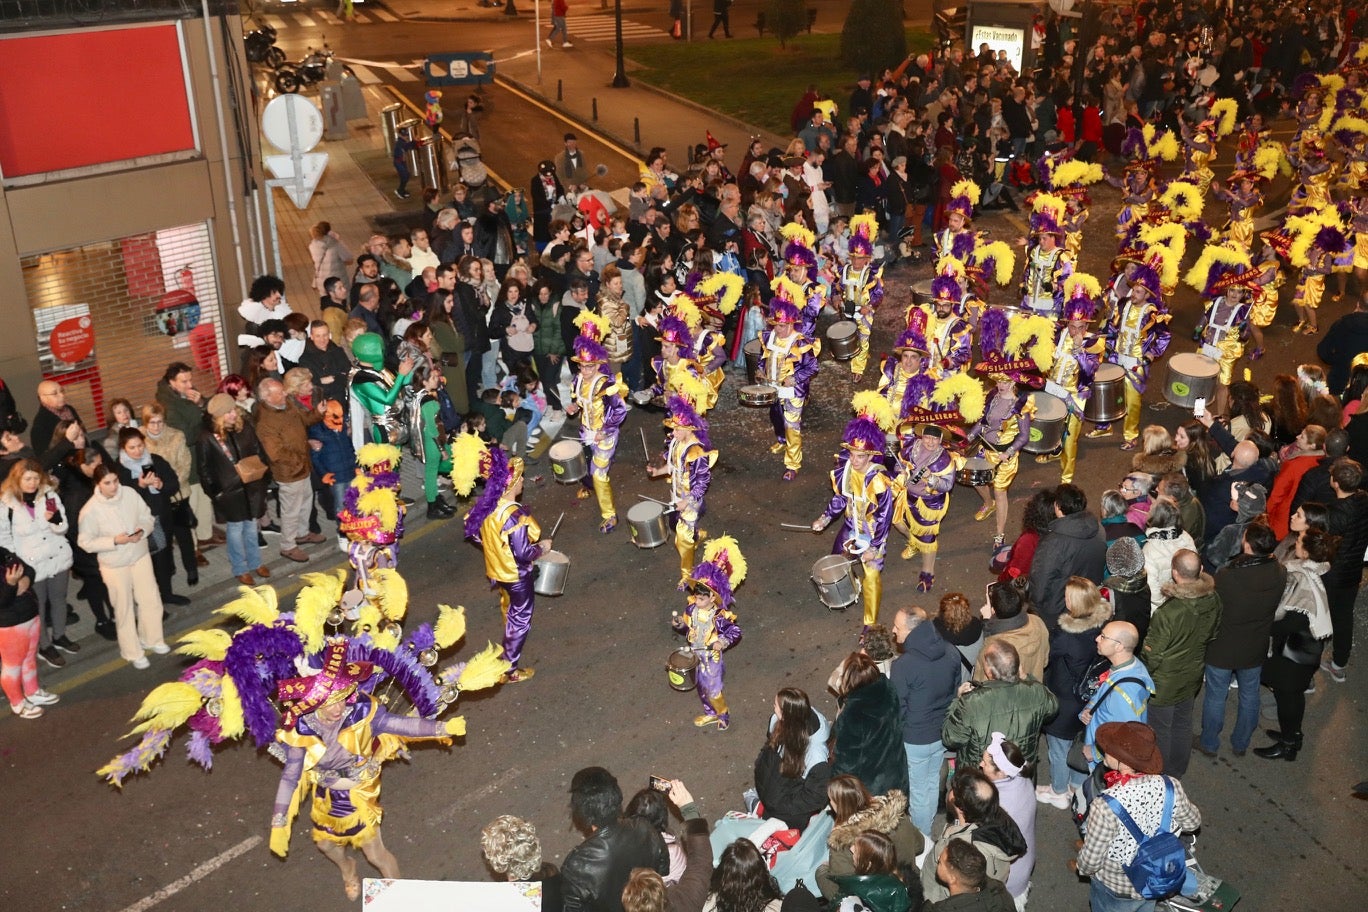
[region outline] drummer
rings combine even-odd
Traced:
[[[1150,262],[1127,265],[1126,269],[1131,272],[1128,293],[1113,310],[1104,326],[1105,346],[1104,361],[1122,367],[1126,408],[1121,449],[1130,451],[1138,445],[1142,412],[1142,399],[1153,362],[1162,356],[1167,349],[1171,338],[1169,326],[1172,316],[1162,302],[1158,269],[1159,261],[1152,256]],[[1111,433],[1110,423],[1100,423],[1088,436],[1092,438],[1105,436]]]
[[[524,486],[524,464],[521,458],[508,456],[499,446],[486,447],[476,435],[461,434],[452,447],[452,478],[458,493],[469,494],[477,477],[485,478],[484,490],[464,520],[465,535],[482,548],[487,578],[500,592],[500,603],[504,618],[503,656],[511,665],[501,679],[501,683],[516,683],[528,680],[534,675],[534,669],[521,664],[523,647],[530,631],[535,606],[534,562],[552,550],[552,538],[542,539],[539,525],[519,502]]]
[[[1237,171],[1230,176],[1228,189],[1219,181],[1212,181],[1212,193],[1214,197],[1227,203],[1229,208],[1229,218],[1222,231],[1222,238],[1224,242],[1247,250],[1251,249],[1254,236],[1255,213],[1264,202],[1264,197],[1256,187],[1261,175],[1253,171]]]
[[[1218,415],[1226,414],[1229,398],[1228,388],[1233,376],[1234,365],[1244,352],[1243,340],[1252,309],[1253,290],[1257,285],[1260,273],[1252,265],[1246,252],[1216,244],[1207,244],[1187,276],[1188,284],[1197,289],[1207,302],[1204,315],[1198,325],[1202,354],[1218,364],[1216,395],[1210,411]]]
[[[1290,255],[1291,237],[1280,231],[1267,231],[1260,234],[1261,246],[1254,258],[1254,267],[1259,273],[1258,283],[1251,288],[1252,301],[1248,328],[1255,347],[1250,353],[1250,361],[1257,361],[1264,356],[1264,340],[1263,329],[1273,323],[1279,305],[1280,291],[1285,281],[1285,275],[1282,269],[1283,261]]]
[[[794,481],[802,462],[802,416],[810,385],[819,368],[817,343],[809,336],[798,331],[798,323],[802,318],[797,306],[778,297],[772,301],[768,322],[771,327],[762,334],[763,349],[761,366],[764,382],[776,388],[778,397],[776,402],[770,406],[770,416],[777,442],[770,448],[773,454],[783,453],[784,468],[783,481]]]
[[[831,553],[846,555],[863,563],[864,578],[862,590],[864,630],[877,623],[881,597],[881,577],[894,504],[894,484],[881,461],[874,459],[884,454],[886,434],[895,427],[894,412],[883,397],[871,390],[855,394],[853,404],[858,414],[847,426],[843,435],[844,454],[837,457],[837,466],[830,472],[833,494],[823,515],[811,523],[814,532],[821,532],[838,516],[843,517]]]
[[[916,318],[913,325],[901,334],[893,347],[894,357],[886,357],[883,361],[877,390],[896,412],[900,421],[906,420],[914,414],[929,407],[930,396],[935,386],[935,380],[926,369],[929,350],[922,328],[925,316]]]
[[[950,187],[950,198],[945,209],[946,227],[934,234],[935,257],[938,262],[947,256],[966,263],[971,261],[977,237],[968,224],[973,216],[973,208],[977,205],[982,191],[972,180],[960,180]]]
[[[1115,235],[1118,241],[1124,243],[1133,233],[1137,224],[1143,220],[1151,202],[1156,197],[1156,185],[1155,176],[1157,164],[1154,160],[1146,157],[1140,157],[1127,162],[1121,180],[1108,175],[1106,181],[1122,192],[1122,205],[1118,211]],[[1142,147],[1145,143],[1141,138],[1138,142]],[[1137,155],[1142,150],[1136,150]]]
[[[991,485],[975,485],[984,505],[975,513],[975,521],[982,521],[996,514],[994,554],[1005,540],[1010,488],[1018,472],[1020,452],[1029,440],[1035,409],[1029,390],[1043,386],[1040,360],[1048,367],[1052,349],[1053,325],[1045,318],[1025,315],[1011,316],[1006,311],[994,309],[983,314],[980,343],[986,359],[973,369],[994,384],[988,395],[983,418],[967,431],[967,442],[981,441],[981,455],[994,470]],[[1034,333],[1023,333],[1024,321],[1034,321],[1040,325]],[[1011,332],[1014,325],[1019,332]]]
[[[688,582],[693,586],[683,616],[672,614],[671,625],[676,631],[686,635],[689,649],[698,660],[696,676],[698,695],[705,711],[694,719],[695,726],[701,728],[715,724],[720,732],[729,728],[729,709],[723,693],[725,665],[721,654],[741,639],[742,630],[735,622],[733,591],[745,579],[746,563],[735,540],[728,535],[709,542],[704,551],[705,559],[689,574]]]
[[[1080,273],[1072,276],[1065,282],[1063,315],[1066,322],[1059,330],[1049,371],[1046,377],[1045,392],[1063,401],[1068,413],[1061,450],[1059,454],[1044,454],[1037,456],[1037,463],[1047,463],[1059,459],[1061,463],[1061,483],[1072,483],[1076,464],[1078,442],[1086,403],[1091,394],[1093,379],[1104,348],[1104,339],[1087,331],[1098,310],[1100,286],[1094,277]]]
[[[927,372],[936,380],[966,371],[972,358],[972,330],[970,324],[958,312],[965,296],[963,265],[954,260],[942,260],[943,268],[938,267],[939,274],[932,280],[932,299],[927,322],[927,338],[930,348]]]
[[[711,481],[711,470],[718,457],[718,451],[710,446],[707,421],[701,417],[686,396],[672,394],[666,402],[669,413],[664,423],[670,430],[670,437],[661,467],[648,466],[648,474],[652,477],[668,476],[671,490],[670,504],[673,509],[675,544],[680,558],[681,574],[678,586],[680,591],[687,589],[699,532],[698,526],[705,509],[704,500]],[[696,395],[704,395],[703,389],[696,389]],[[704,385],[702,381],[692,381],[697,386]]]
[[[920,553],[923,562],[916,589],[920,592],[929,592],[934,586],[934,571],[941,522],[948,510],[956,466],[956,460],[945,445],[951,435],[949,429],[929,421],[915,426],[915,435],[907,437],[899,453],[899,468],[897,480],[902,492],[895,505],[894,522],[909,538],[901,556],[905,561]]]
[[[602,520],[598,530],[606,535],[616,527],[617,521],[609,473],[615,454],[620,426],[626,415],[626,406],[622,396],[625,386],[618,375],[614,375],[609,368],[607,351],[594,339],[585,333],[583,327],[573,343],[574,354],[571,359],[578,364],[578,373],[572,378],[572,400],[566,410],[569,416],[581,415],[580,440],[591,450],[590,471],[578,495],[580,499],[588,499],[591,488],[598,501]]]
[[[650,389],[651,398],[661,398],[680,394],[690,379],[702,381],[707,387],[706,395],[697,403],[700,414],[706,414],[716,402],[716,392],[700,365],[688,356],[694,352],[694,337],[689,327],[686,313],[692,312],[696,315],[698,311],[690,302],[680,299],[660,319],[660,335],[655,338],[660,342],[660,355],[651,361],[657,380]]]
[[[744,278],[731,273],[719,272],[697,283],[690,296],[700,316],[699,322],[688,324],[694,338],[690,351],[690,358],[712,387],[711,403],[714,403],[725,379],[725,366],[727,362],[727,341],[723,330],[726,318],[738,308],[745,285]]]
[[[1029,246],[1020,291],[1022,295],[1022,307],[1033,313],[1057,319],[1062,311],[1064,282],[1073,270],[1073,260],[1060,246],[1065,232],[1061,222],[1066,206],[1059,197],[1039,193],[1033,204],[1035,210],[1031,218],[1031,233],[1036,240],[1034,246]],[[1026,240],[1022,238],[1019,243],[1026,246]]]
[[[871,214],[863,214],[852,217],[852,231],[849,243],[849,262],[841,266],[838,274],[841,299],[841,316],[856,323],[858,342],[857,354],[850,361],[851,373],[857,377],[862,377],[869,359],[869,340],[872,330],[874,315],[884,296],[882,266],[871,266],[874,239],[878,231],[877,218]]]
[[[780,233],[786,242],[783,252],[785,263],[785,271],[783,277],[793,284],[790,299],[800,312],[799,333],[806,337],[815,338],[817,319],[827,300],[826,287],[818,280],[818,260],[815,248],[815,235],[808,229],[795,221],[781,226]]]

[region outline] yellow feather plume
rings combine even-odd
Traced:
[[[480,477],[480,465],[487,452],[486,444],[477,435],[465,433],[457,435],[451,445],[452,468],[450,474],[455,492],[463,497],[469,496],[474,488],[476,480]]]
[[[931,395],[931,403],[940,406],[957,405],[958,410],[966,422],[975,423],[983,416],[986,398],[982,383],[976,378],[965,372],[955,372],[945,377],[936,384]]]
[[[256,624],[270,625],[279,618],[277,594],[270,584],[255,587],[239,586],[240,597],[216,609],[214,613],[238,617],[247,625]]]
[[[1355,60],[1362,62],[1368,62],[1368,42],[1360,44],[1356,49],[1354,56]]]
[[[688,326],[691,331],[695,331],[701,326],[703,318],[702,312],[696,304],[685,295],[676,295],[670,305],[670,309],[676,317],[680,319]]]
[[[1276,176],[1283,153],[1280,149],[1274,146],[1265,144],[1258,147],[1254,153],[1251,164],[1253,170],[1266,180],[1271,180]],[[1364,132],[1368,134],[1368,121],[1364,121]]]
[[[975,258],[980,264],[991,258],[994,266],[993,281],[1000,286],[1005,286],[1011,282],[1015,275],[1016,259],[1014,250],[1005,241],[995,241],[976,247]]]
[[[877,216],[872,213],[862,213],[851,217],[849,226],[851,235],[862,235],[872,241],[877,237],[879,232]]]
[[[1095,299],[1101,296],[1101,285],[1097,278],[1089,274],[1081,272],[1075,272],[1066,278],[1064,285],[1064,294],[1066,298],[1073,298],[1080,289],[1087,297]]]
[[[358,465],[367,469],[387,464],[398,467],[401,457],[401,450],[393,445],[376,443],[368,443],[363,446],[357,454]]]
[[[1318,75],[1319,81],[1329,101],[1329,105],[1333,108],[1334,97],[1339,91],[1345,87],[1345,79],[1340,75],[1336,73]]]
[[[1229,97],[1215,100],[1210,109],[1210,115],[1216,125],[1216,134],[1218,138],[1224,138],[1233,132],[1236,122],[1238,110],[1238,103]]]
[[[192,656],[215,661],[223,660],[232,642],[232,637],[228,632],[218,628],[200,630],[193,630],[180,637],[176,652],[182,655]]]
[[[1368,135],[1368,121],[1362,117],[1351,114],[1344,114],[1334,121],[1330,128],[1330,132],[1337,133],[1345,131],[1357,134],[1356,144],[1362,144],[1364,135]]]
[[[771,283],[772,290],[781,298],[795,304],[801,308],[805,302],[805,295],[801,286],[791,280],[785,275],[779,275]]]
[[[707,542],[704,547],[703,556],[704,561],[715,561],[724,555],[728,568],[728,578],[733,591],[745,580],[748,569],[748,565],[735,538],[725,534]]]
[[[794,241],[812,250],[815,243],[815,236],[813,232],[798,222],[790,222],[780,227],[780,234],[787,241]]]
[[[465,692],[487,689],[500,681],[501,676],[511,670],[511,663],[502,657],[502,647],[488,642],[486,648],[475,655],[467,662],[456,683],[459,690]]]
[[[376,593],[379,607],[383,615],[388,619],[394,621],[400,620],[405,616],[409,600],[407,583],[395,568],[383,568],[372,571],[370,578],[372,587]]]
[[[981,197],[981,189],[977,184],[969,180],[960,180],[952,185],[950,189],[950,195],[952,199],[958,197],[967,197],[972,206],[976,207]]]
[[[301,574],[300,579],[303,585],[320,591],[335,604],[341,600],[345,590],[347,572],[344,568],[331,571],[320,571]]]
[[[963,261],[948,254],[938,259],[935,265],[935,271],[938,276],[950,275],[961,281],[966,277],[966,267]]]
[[[1178,140],[1171,130],[1165,130],[1156,134],[1153,140],[1147,143],[1149,157],[1158,159],[1167,162],[1175,161],[1178,157],[1180,150],[1180,145]]]
[[[465,610],[462,605],[454,608],[448,605],[438,605],[438,616],[433,629],[434,639],[439,649],[446,649],[464,637],[466,630]]]
[[[716,309],[723,314],[727,315],[733,312],[739,304],[744,289],[745,281],[742,277],[732,273],[724,272],[718,272],[699,283],[699,289],[706,294],[716,297]]]
[[[152,690],[143,701],[132,721],[142,722],[130,731],[129,735],[138,734],[150,730],[170,731],[187,722],[203,706],[203,699],[197,689],[189,683],[176,681],[161,684]]]
[[[399,502],[395,493],[389,489],[378,488],[367,492],[357,500],[357,509],[364,514],[377,516],[381,526],[387,532],[393,532],[397,527],[399,515]]]
[[[1160,198],[1160,202],[1171,211],[1176,221],[1187,222],[1200,219],[1203,208],[1203,199],[1198,186],[1187,181],[1171,181]]]
[[[869,417],[886,433],[892,432],[897,423],[897,416],[887,397],[874,390],[864,390],[854,394],[851,404],[855,414]]]
[[[402,628],[397,624],[388,623],[377,604],[366,602],[359,608],[357,620],[353,623],[353,633],[357,636],[369,633],[372,643],[378,648],[393,652],[398,646]]]
[[[590,336],[598,340],[606,339],[611,330],[609,320],[587,309],[581,309],[580,313],[574,318],[573,323],[580,331],[581,335]],[[586,329],[587,325],[592,325],[593,329]]]
[[[1030,358],[1041,373],[1046,373],[1052,368],[1055,343],[1055,324],[1050,318],[1039,315],[1013,317],[1010,322],[1008,334],[1004,344],[1004,349],[1011,358]]]
[[[690,370],[675,371],[671,383],[674,392],[686,399],[696,411],[706,411],[712,403],[713,389],[710,382]]]
[[[245,729],[245,721],[243,708],[238,690],[232,678],[225,674],[221,680],[219,724],[221,732],[225,738],[236,738],[242,735]]]
[[[1318,212],[1312,212],[1306,215],[1290,218],[1285,222],[1284,229],[1293,239],[1288,258],[1291,265],[1302,270],[1310,265],[1310,253],[1317,234],[1322,228],[1331,227],[1344,232],[1345,228],[1338,217],[1337,211],[1333,206]]]
[[[1100,164],[1090,164],[1076,159],[1072,159],[1062,163],[1055,167],[1051,175],[1051,181],[1056,186],[1087,186],[1102,180],[1103,172]]]
[[[1250,267],[1250,258],[1247,252],[1219,244],[1206,244],[1197,260],[1184,277],[1184,282],[1199,292],[1204,292],[1212,268],[1218,264],[1242,267],[1246,269]]]
[[[1037,194],[1033,202],[1033,211],[1037,213],[1049,212],[1058,220],[1063,218],[1066,207],[1066,200],[1056,195],[1042,192]]]
[[[325,636],[324,629],[327,616],[338,603],[339,598],[332,598],[325,587],[307,586],[298,593],[295,603],[294,626],[304,645],[305,652],[312,653],[322,648]]]
[[[1155,124],[1151,122],[1147,122],[1142,127],[1142,136],[1147,147],[1154,141],[1157,132],[1157,128]]]
[[[1172,221],[1158,224],[1142,226],[1139,232],[1140,244],[1149,252],[1158,256],[1160,264],[1159,274],[1162,288],[1169,289],[1175,287],[1178,281],[1180,264],[1186,253],[1187,230],[1184,225]]]
[[[348,487],[357,491],[358,495],[363,494],[371,489],[372,485],[372,481],[371,477],[358,472],[349,483]]]

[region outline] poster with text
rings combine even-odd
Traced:
[[[1026,33],[1024,29],[990,25],[974,25],[971,31],[970,47],[973,54],[977,54],[981,46],[986,43],[994,52],[1005,50],[1013,68],[1021,74]]]
[[[475,912],[541,912],[541,884],[537,882],[468,882],[401,879],[388,880],[366,878],[363,883],[363,906],[366,912]]]

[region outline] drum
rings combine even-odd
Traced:
[[[932,278],[912,283],[912,292],[914,304],[924,304],[928,305],[932,303],[934,299],[932,288]]]
[[[1049,454],[1055,452],[1061,448],[1068,415],[1067,407],[1061,399],[1042,391],[1036,391],[1030,395],[1035,408],[1035,414],[1032,418],[1028,441],[1022,449],[1034,454]]]
[[[991,485],[994,477],[995,470],[991,463],[982,455],[976,455],[966,459],[963,466],[956,473],[956,482],[962,485],[974,487]]]
[[[555,481],[564,484],[572,484],[581,481],[588,473],[588,466],[582,443],[578,440],[562,440],[555,443],[549,448],[548,454]]]
[[[844,609],[860,598],[861,584],[852,572],[852,559],[842,555],[827,555],[817,560],[813,565],[810,578],[817,590],[821,602],[832,610]]]
[[[743,354],[745,361],[747,378],[750,384],[758,383],[760,376],[761,364],[763,357],[763,341],[758,338],[747,342],[743,348]]]
[[[837,360],[852,360],[859,351],[859,343],[857,326],[854,321],[842,320],[831,325],[825,334],[830,345],[833,358]]]
[[[1112,422],[1122,419],[1126,412],[1124,370],[1120,365],[1108,363],[1099,366],[1094,377],[1091,395],[1085,406],[1084,415],[1085,420],[1101,423]]]
[[[562,552],[551,550],[544,554],[534,562],[535,572],[534,592],[538,595],[553,597],[562,595],[565,589],[571,560]]]
[[[767,384],[752,384],[741,387],[738,391],[738,399],[741,405],[749,407],[768,407],[779,401],[776,388]]]
[[[652,549],[660,546],[668,540],[669,532],[665,516],[665,509],[661,504],[649,501],[644,501],[634,505],[628,510],[627,515],[632,541],[637,548]]]
[[[699,662],[698,658],[689,648],[681,648],[672,652],[667,662],[667,679],[671,689],[681,692],[687,692],[695,689],[697,682],[697,669]]]
[[[1186,352],[1172,356],[1167,365],[1167,374],[1164,386],[1164,396],[1169,403],[1186,408],[1192,408],[1198,398],[1204,398],[1210,402],[1216,390],[1219,370],[1218,362],[1201,353]]]

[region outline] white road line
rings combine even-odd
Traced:
[[[421,82],[419,76],[407,68],[397,65],[386,67],[396,79],[401,82]]]
[[[334,15],[326,10],[319,9],[313,11],[315,15],[322,19],[325,25],[341,25],[343,22]]]
[[[356,76],[361,85],[372,85],[381,83],[382,81],[373,71],[364,66],[356,64],[350,64],[351,69]]]
[[[317,27],[317,23],[310,17],[303,13],[290,13],[291,17],[296,23],[305,28],[313,28]]]
[[[368,12],[385,22],[397,22],[401,20],[386,10],[377,7],[372,9],[368,8]]]
[[[289,26],[281,16],[269,15],[265,17],[266,23],[278,30],[286,28]]]
[[[208,876],[229,862],[258,846],[264,839],[258,835],[248,838],[215,857],[193,869],[190,873],[122,910],[122,912],[143,912],[170,898],[194,883]]]

